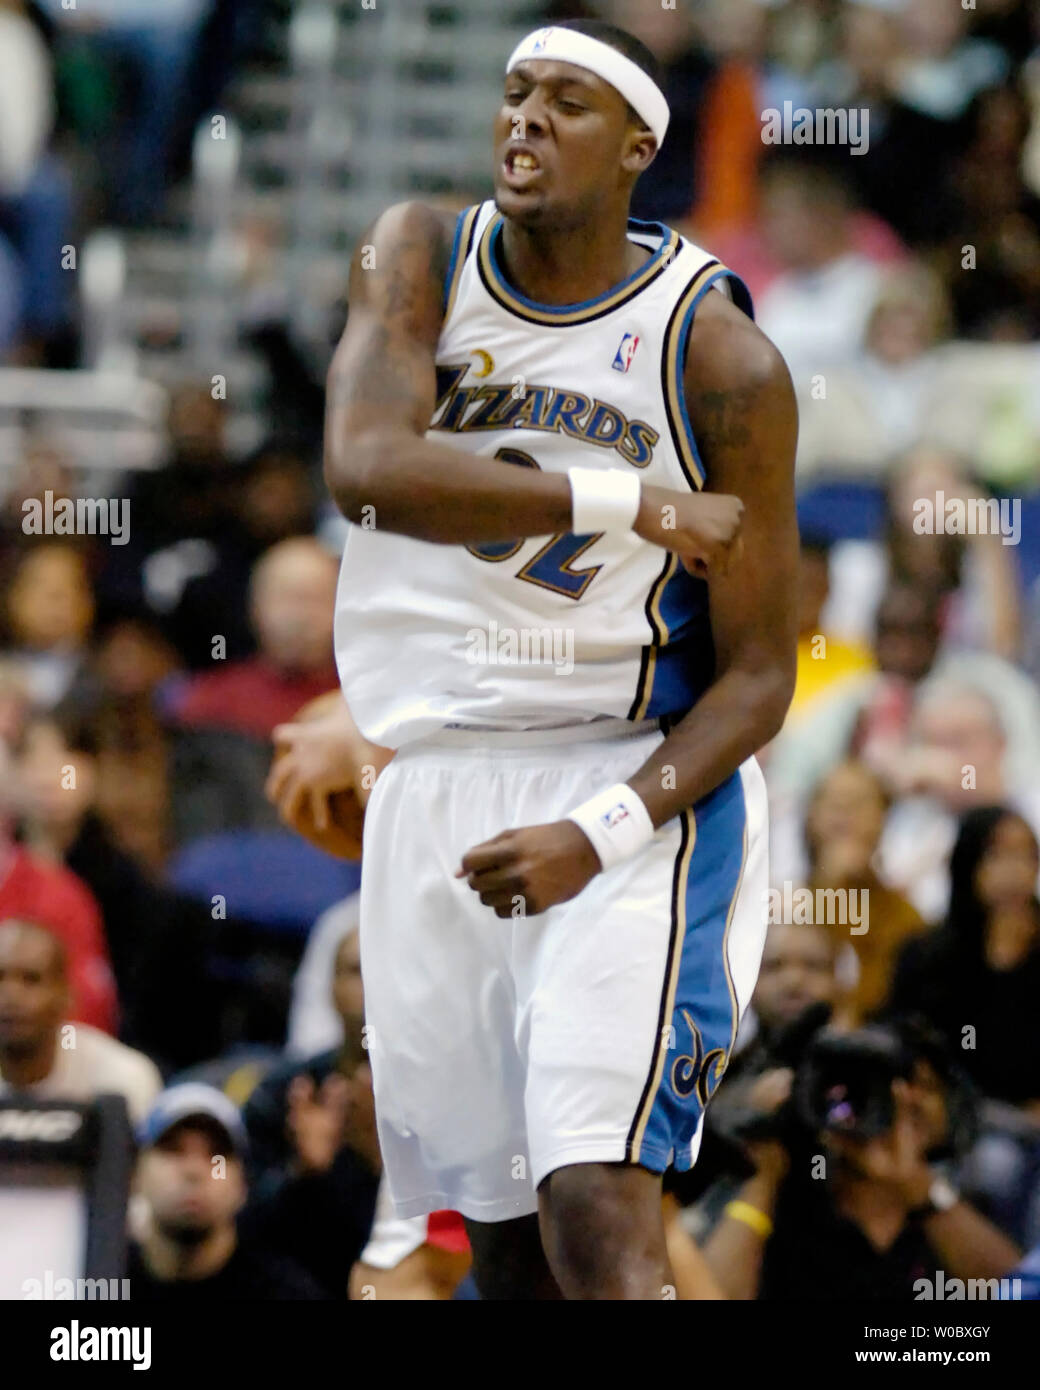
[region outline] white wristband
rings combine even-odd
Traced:
[[[626,784],[617,784],[593,797],[568,814],[566,818],[572,820],[583,830],[595,849],[604,870],[635,854],[651,841],[655,833],[651,818],[639,796]]]
[[[641,486],[639,477],[619,469],[601,470],[586,468],[570,468],[568,472],[572,497],[572,534],[579,535],[630,531],[638,513],[641,497]]]

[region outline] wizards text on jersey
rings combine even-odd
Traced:
[[[468,362],[437,367],[437,405],[429,428],[457,433],[520,427],[550,433],[561,433],[604,448],[615,449],[624,460],[642,469],[650,463],[661,434],[644,420],[629,420],[618,408],[582,392],[548,386],[511,384],[464,387],[460,384],[472,365]]]

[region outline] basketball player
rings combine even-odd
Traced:
[[[365,827],[361,917],[362,961],[381,1150],[396,1211],[404,1217],[448,1207],[465,1215],[482,1296],[650,1299],[669,1296],[660,1174],[696,1161],[704,1109],[724,1072],[756,978],[765,932],[767,810],[755,753],[779,730],[793,690],[796,634],[795,399],[783,360],[752,322],[748,292],[724,266],[665,226],[628,220],[631,189],[663,140],[669,117],[651,53],[627,33],[592,20],[535,31],[511,55],[494,132],[495,199],[450,218],[415,201],[389,208],[364,235],[351,268],[349,322],[329,373],[325,478],[350,522],[337,603],[337,656],[346,701],[365,738],[398,751],[371,791]]]

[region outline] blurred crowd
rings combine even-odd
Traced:
[[[74,263],[68,254],[94,226],[146,228],[162,223],[168,189],[187,168],[194,123],[217,104],[231,74],[255,46],[266,0],[49,0],[0,0],[0,361],[61,366],[75,366],[79,349]]]
[[[608,17],[642,37],[664,62],[673,118],[664,152],[638,186],[634,214],[675,224],[748,281],[761,325],[787,357],[799,399],[800,612],[797,692],[784,730],[761,755],[771,792],[774,910],[758,990],[710,1114],[694,1174],[667,1183],[666,1214],[680,1297],[912,1297],[920,1277],[1003,1278],[1040,1240],[1040,401],[1040,3],[1011,0],[705,0],[668,9],[647,0],[543,5],[543,18]],[[380,1183],[356,934],[358,866],[334,861],[284,830],[264,795],[274,729],[335,684],[331,625],[342,526],[321,489],[321,382],[304,380],[293,393],[294,429],[239,457],[207,381],[174,393],[162,470],[117,480],[130,506],[129,539],[24,535],[22,500],[44,493],[74,498],[83,482],[44,438],[6,481],[0,521],[0,1096],[123,1094],[140,1133],[131,1280],[140,1297],[466,1297],[467,1244],[457,1215],[395,1221]],[[56,251],[91,225],[158,226],[197,119],[256,46],[265,0],[0,0],[0,361],[61,366],[76,362],[76,308]],[[868,147],[765,144],[762,112],[785,105],[867,111]],[[973,533],[919,523],[936,498],[990,502],[1009,527]],[[952,1217],[934,1205],[937,1176],[962,1197]],[[230,1158],[231,1181],[208,1181],[214,1154]],[[77,1025],[75,1049],[58,1042],[66,1023]]]

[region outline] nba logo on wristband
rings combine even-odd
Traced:
[[[616,784],[594,796],[571,812],[567,818],[575,822],[584,832],[594,848],[603,868],[607,869],[638,852],[653,839],[655,831],[651,818],[638,794],[626,784]]]

